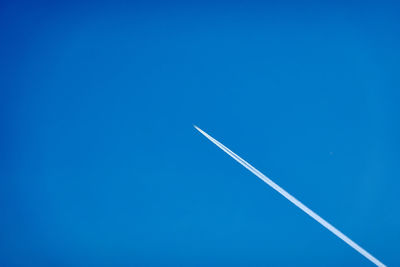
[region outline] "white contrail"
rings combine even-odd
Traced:
[[[282,195],[291,202],[310,216],[330,231],[349,245],[372,262],[378,266],[382,267],[386,266],[381,262],[345,235],[325,220],[294,197],[255,168],[222,144],[209,135],[198,127],[194,125],[195,128],[212,142],[233,158],[258,177]]]

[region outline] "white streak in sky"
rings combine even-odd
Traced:
[[[242,165],[278,192],[291,202],[310,216],[326,228],[353,248],[372,262],[378,266],[382,267],[386,266],[381,262],[345,235],[325,220],[294,197],[255,168],[251,165],[215,139],[196,126],[194,125],[195,128],[212,142],[233,158]]]

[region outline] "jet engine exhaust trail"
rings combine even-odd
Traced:
[[[345,235],[325,220],[294,197],[285,190],[271,180],[247,162],[205,132],[196,126],[194,126],[197,130],[212,142],[246,168],[251,172],[270,186],[303,211],[345,242],[350,246],[361,254],[376,265],[382,267],[386,266],[381,262]]]

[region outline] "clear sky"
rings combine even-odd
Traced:
[[[325,229],[221,151],[192,127],[196,124],[256,167],[388,266],[399,266],[400,214],[400,106],[400,4],[386,2],[364,3],[300,1],[283,3],[250,1],[184,3],[171,1],[167,3],[151,2],[37,2],[1,1],[0,13],[0,266],[373,266],[370,262]]]

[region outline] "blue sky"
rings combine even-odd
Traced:
[[[2,213],[0,232],[0,266],[271,266],[373,266],[368,261],[226,155],[197,132],[191,125],[197,125],[241,156],[389,266],[399,266],[398,243],[400,239],[399,180],[399,135],[400,6],[395,3],[308,3],[242,2],[162,3],[152,2],[98,3],[48,2],[32,3],[3,1],[0,8],[0,128],[0,205]]]

